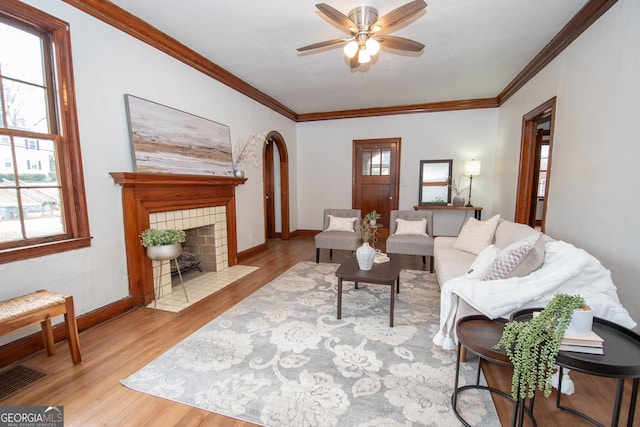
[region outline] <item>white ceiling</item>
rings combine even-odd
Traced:
[[[427,0],[428,8],[406,23],[390,30],[389,34],[416,40],[426,45],[424,51],[418,55],[385,48],[368,65],[352,70],[342,51],[342,45],[301,53],[295,49],[317,42],[344,37],[346,33],[329,21],[315,8],[316,0],[111,0],[117,5],[147,22],[281,103],[298,114],[496,97],[588,1],[585,0]],[[382,16],[410,0],[325,0],[327,4],[347,15],[350,10],[363,4],[375,7]]]

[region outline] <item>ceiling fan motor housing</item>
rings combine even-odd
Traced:
[[[348,16],[352,21],[358,25],[359,29],[356,29],[356,32],[351,29],[355,34],[359,31],[371,31],[371,27],[374,23],[378,21],[378,11],[374,8],[370,6],[360,6],[362,7],[355,8],[350,11]]]

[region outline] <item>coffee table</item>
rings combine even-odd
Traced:
[[[350,258],[346,261],[342,263],[336,272],[338,278],[337,301],[337,319],[341,319],[342,305],[342,284],[343,280],[355,282],[355,288],[358,289],[358,282],[387,285],[390,285],[390,327],[393,327],[395,297],[395,293],[399,293],[400,289],[400,283],[399,278],[401,267],[400,258],[390,255],[390,261],[382,263],[374,263],[373,268],[367,271],[360,269],[356,258]]]

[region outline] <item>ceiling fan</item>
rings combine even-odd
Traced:
[[[350,33],[350,37],[329,40],[305,46],[297,49],[301,52],[347,42],[344,48],[345,55],[350,58],[352,68],[369,62],[373,56],[379,52],[381,43],[390,48],[414,52],[419,52],[423,50],[424,44],[405,38],[380,34],[383,30],[397,25],[415,15],[427,6],[425,0],[415,0],[393,10],[380,18],[376,9],[370,6],[361,6],[351,10],[347,16],[334,8],[324,3],[316,4],[317,8],[330,20],[344,28]]]

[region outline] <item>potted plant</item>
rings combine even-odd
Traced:
[[[370,225],[376,225],[377,220],[381,218],[381,215],[374,210],[370,212],[365,216],[368,221],[369,219]]]
[[[175,229],[166,229],[162,230],[154,229],[146,229],[140,234],[141,244],[147,248],[147,255],[154,260],[170,260],[178,257],[182,251],[181,245],[186,239],[186,234],[183,230]]]
[[[556,360],[560,345],[575,310],[586,306],[584,298],[579,295],[556,294],[551,300],[546,307],[530,320],[524,322],[518,321],[510,321],[505,326],[501,340],[493,348],[497,350],[503,347],[514,368],[511,391],[513,399],[534,397],[536,389],[543,390],[545,398],[550,395],[552,377],[556,370]]]
[[[453,177],[450,184],[449,183],[449,187],[454,193],[454,197],[452,203],[453,206],[461,207],[464,206],[465,201],[464,196],[461,194],[470,187],[461,187],[460,183],[462,179],[462,175],[461,174],[457,182]]]
[[[376,253],[375,249],[369,243],[372,237],[372,233],[370,221],[368,219],[366,215],[365,218],[360,222],[360,226],[358,231],[359,235],[359,239],[362,243],[362,245],[356,249],[356,256],[360,269],[367,271],[372,269]]]

